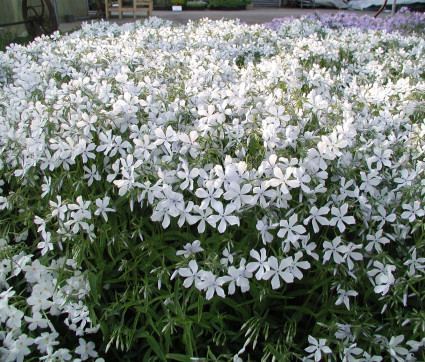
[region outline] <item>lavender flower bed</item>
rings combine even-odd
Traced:
[[[324,27],[322,22],[311,18],[273,23],[274,30],[232,22],[203,21],[180,27],[152,18],[145,22],[120,26],[103,23],[85,24],[82,29],[69,35],[40,38],[25,47],[14,45],[0,55],[0,340],[1,361],[46,360],[188,361],[192,358],[204,360],[403,361],[425,360],[424,258],[425,150],[425,38],[423,33],[401,33],[336,26]],[[414,24],[420,15],[403,13]],[[342,24],[337,16],[332,24]]]
[[[359,16],[355,14],[346,12],[339,12],[336,14],[320,14],[322,13],[311,14],[305,17],[306,19],[321,22],[324,26],[335,29],[340,28],[356,28],[360,30],[384,30],[389,33],[395,32],[395,31],[407,34],[414,32],[420,33],[425,31],[425,14],[418,12],[412,12],[407,8],[403,8],[393,16],[379,17],[375,18],[367,15]],[[266,26],[277,31],[283,22],[290,22],[294,19],[288,18],[276,18],[271,23],[267,23]]]

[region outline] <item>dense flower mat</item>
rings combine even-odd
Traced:
[[[43,360],[187,360],[192,357],[210,360],[401,361],[425,360],[424,260],[425,146],[425,38],[423,33],[405,33],[342,27],[323,27],[319,20],[307,19],[274,22],[275,30],[228,21],[204,21],[178,27],[151,17],[147,22],[119,26],[101,22],[87,25],[70,35],[38,38],[26,47],[14,45],[0,55],[0,134],[1,164],[0,229],[0,357],[2,361]]]

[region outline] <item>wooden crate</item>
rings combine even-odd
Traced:
[[[153,0],[132,0],[123,2],[123,0],[119,0],[113,1],[109,0],[105,0],[105,13],[107,20],[110,16],[112,11],[118,11],[118,16],[121,20],[124,11],[129,11],[133,12],[133,17],[136,18],[137,16],[137,11],[143,10],[147,10],[147,17],[152,16],[153,8]]]

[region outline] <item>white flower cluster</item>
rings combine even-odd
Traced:
[[[30,255],[21,252],[10,259],[3,259],[0,264],[0,286],[3,290],[0,294],[0,339],[3,345],[0,349],[0,361],[22,361],[36,349],[43,360],[54,360],[67,361],[72,359],[74,353],[82,360],[98,356],[93,342],[86,342],[84,338],[80,338],[80,346],[73,351],[66,348],[58,348],[60,337],[50,319],[59,316],[65,317],[64,322],[77,337],[97,332],[99,328],[92,324],[87,306],[82,302],[90,289],[86,276],[77,268],[73,260],[62,258],[52,261],[48,266],[41,264],[39,260]],[[19,285],[18,279],[24,280],[24,289],[28,297],[23,294],[17,294],[16,290]],[[9,250],[13,247],[2,239],[2,253]],[[59,276],[62,272],[70,275],[64,283],[59,284]],[[24,329],[28,329],[27,334]]]
[[[0,134],[2,189],[0,208],[5,213],[28,213],[37,230],[39,255],[46,256],[83,236],[95,243],[104,222],[121,208],[151,208],[151,219],[164,227],[189,227],[197,240],[177,253],[183,257],[173,276],[184,277],[183,285],[205,291],[207,299],[217,296],[233,295],[238,287],[243,292],[250,290],[250,283],[270,281],[272,290],[301,279],[314,263],[332,270],[336,283],[335,303],[350,309],[350,301],[357,296],[356,279],[367,277],[376,293],[386,297],[401,278],[415,278],[425,270],[424,248],[411,241],[425,214],[425,101],[425,37],[371,32],[358,33],[355,29],[328,30],[315,21],[297,20],[283,24],[277,32],[258,26],[250,27],[233,22],[212,22],[206,20],[177,28],[153,18],[143,24],[135,23],[120,27],[102,22],[84,25],[81,30],[64,37],[39,38],[26,47],[13,46],[0,55]],[[63,303],[59,295],[71,289],[82,300],[87,290],[86,280],[77,274],[56,291],[38,278],[53,273],[29,258],[22,266],[33,293],[26,303],[32,308],[34,321],[40,329],[46,319],[39,312],[63,307],[70,328],[77,332],[89,322],[83,303]],[[233,233],[244,228],[257,231],[246,241],[232,240],[218,265],[195,260],[206,247],[203,235]],[[38,193],[41,209],[24,210],[12,185],[17,183]],[[10,330],[19,329],[22,316],[4,308],[0,317]],[[11,333],[2,339],[8,354],[13,352],[15,343],[28,343],[23,336]],[[328,354],[327,346],[311,337],[312,347],[307,350],[318,360],[321,351]],[[401,273],[387,253],[394,248],[408,273]],[[44,353],[55,339],[49,334],[39,349]],[[2,303],[7,306],[13,291],[2,293]],[[4,272],[2,287],[7,288]]]

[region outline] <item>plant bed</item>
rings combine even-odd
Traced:
[[[0,54],[0,319],[0,355],[8,361],[31,359],[110,361],[160,360],[278,361],[425,360],[423,330],[425,271],[425,139],[424,16],[419,14],[400,13],[395,20],[383,20],[375,30],[341,26],[341,19],[301,19],[276,21],[269,27],[244,25],[234,21],[202,21],[179,27],[156,18],[120,26],[103,22],[85,24],[75,33],[38,38],[26,46],[12,45]]]

